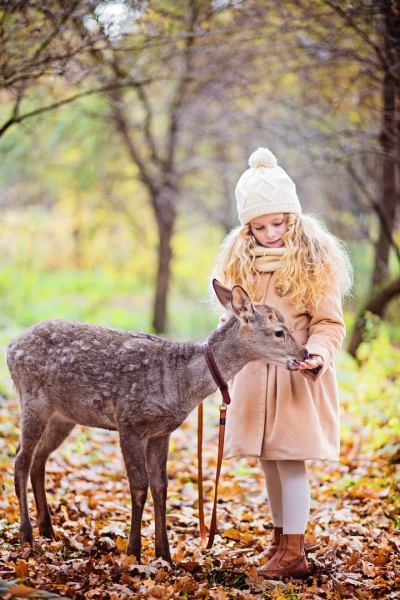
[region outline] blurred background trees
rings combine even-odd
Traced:
[[[0,323],[24,326],[48,315],[82,318],[117,326],[148,329],[182,337],[204,335],[216,318],[199,300],[207,296],[207,282],[218,246],[227,230],[237,222],[233,190],[251,152],[260,145],[269,147],[297,184],[304,209],[319,214],[332,230],[348,242],[357,273],[353,302],[347,306],[351,354],[356,355],[363,339],[371,335],[379,316],[397,323],[400,293],[398,212],[400,183],[400,0],[314,1],[199,0],[106,2],[76,0],[71,3],[12,0],[0,3],[0,77],[1,227]],[[392,326],[394,340],[400,335]]]

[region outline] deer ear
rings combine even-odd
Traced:
[[[241,286],[235,285],[232,290],[232,308],[235,314],[242,323],[242,324],[247,325],[253,321],[255,312],[253,304],[250,298],[245,290]]]
[[[232,294],[230,289],[223,286],[217,279],[213,279],[212,283],[216,294],[218,299],[221,304],[227,311],[232,312]]]

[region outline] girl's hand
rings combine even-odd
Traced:
[[[305,360],[305,361],[299,363],[299,365],[298,369],[300,370],[311,369],[311,370],[319,367],[323,367],[324,366],[324,362],[321,356],[317,355],[310,355],[310,358]]]

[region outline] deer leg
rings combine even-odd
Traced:
[[[167,534],[166,519],[166,504],[168,480],[167,469],[167,462],[169,442],[169,434],[161,437],[151,438],[148,443],[146,455],[146,467],[150,482],[150,486],[153,499],[155,516],[155,547],[156,557],[160,557],[172,564]]]
[[[133,436],[131,429],[125,433],[120,431],[120,444],[128,477],[130,489],[132,506],[131,519],[131,526],[127,550],[127,555],[134,555],[140,565],[141,551],[141,523],[144,506],[147,498],[149,483],[145,463],[145,458],[146,440]]]
[[[67,437],[74,427],[75,423],[53,415],[50,420],[36,450],[30,471],[30,475],[37,511],[37,522],[39,529],[41,535],[50,539],[55,539],[56,537],[52,526],[50,513],[46,498],[45,485],[45,469],[47,460],[51,453],[58,448]]]
[[[33,531],[29,515],[27,491],[27,483],[35,450],[45,430],[47,423],[47,416],[45,411],[36,404],[36,399],[30,398],[29,399],[21,397],[21,428],[20,443],[16,453],[14,483],[17,497],[18,497],[20,509],[20,542],[22,546],[27,542],[33,547]],[[37,409],[33,410],[28,403],[35,403]]]

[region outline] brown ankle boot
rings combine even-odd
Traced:
[[[266,549],[255,557],[254,558],[258,560],[265,558],[272,558],[278,550],[280,541],[280,537],[283,532],[283,527],[273,527],[273,540]]]
[[[258,574],[271,579],[277,579],[289,576],[297,578],[305,578],[308,574],[308,566],[304,549],[304,535],[296,534],[282,534],[280,537],[280,542],[278,550],[274,556],[264,565],[258,569]]]

